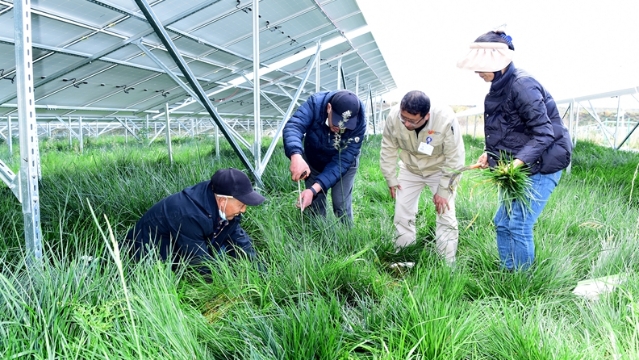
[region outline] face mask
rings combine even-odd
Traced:
[[[226,206],[228,202],[228,199],[224,206],[224,211],[220,209],[218,209],[219,214],[220,218],[224,221],[227,221],[227,218],[225,212]]]

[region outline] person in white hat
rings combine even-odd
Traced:
[[[528,205],[522,204],[512,204],[510,213],[504,205],[500,206],[494,218],[499,256],[502,268],[510,271],[527,269],[534,262],[535,250],[533,235],[533,226],[559,181],[563,169],[571,162],[572,146],[568,130],[563,124],[552,96],[538,81],[524,71],[516,68],[513,63],[514,51],[513,38],[502,31],[490,31],[480,36],[471,44],[469,53],[457,63],[457,67],[474,71],[485,81],[491,83],[490,90],[485,99],[484,106],[484,119],[485,151],[477,161],[485,167],[494,167],[499,160],[509,161],[514,166],[524,166],[530,175],[533,192]]]

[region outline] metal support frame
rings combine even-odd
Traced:
[[[216,159],[220,160],[220,152],[219,133],[219,128],[215,123],[215,145]]]
[[[588,100],[589,108],[585,108],[592,117],[596,120],[599,125],[601,130],[609,145],[614,148],[613,142],[610,140],[609,136],[608,131],[595,110],[590,100]]]
[[[260,113],[261,96],[260,91],[260,78],[259,74],[260,66],[260,54],[259,37],[260,33],[259,14],[259,0],[253,0],[252,8],[253,20],[253,72],[254,76],[253,87],[253,98],[254,102],[253,106],[254,110],[254,138],[253,149],[255,172],[257,176],[261,177],[263,171],[260,169],[261,163],[262,124]]]
[[[174,61],[179,68],[193,90],[203,104],[205,108],[222,132],[234,151],[240,158],[245,167],[249,170],[260,187],[264,187],[260,177],[255,171],[249,160],[230,134],[224,123],[192,72],[184,60],[170,37],[149,5],[146,0],[134,0],[153,29],[155,34],[159,38]],[[168,111],[168,105],[166,110]]]
[[[300,84],[276,132],[273,137],[272,141],[268,148],[263,160],[257,170],[261,175],[265,169],[265,168],[268,163],[285,125],[288,121],[300,95],[306,83],[309,78],[311,73],[314,69],[314,63],[319,63],[320,59],[320,51],[321,47],[319,42],[318,42],[315,55],[311,60],[311,63]]]
[[[141,141],[141,140],[135,133],[127,124],[125,118],[125,121],[122,121],[119,117],[115,117],[116,120],[124,127],[125,131],[131,134],[136,140]]]
[[[163,124],[161,128],[158,131],[157,128],[157,123],[153,123],[155,124],[155,126],[154,130],[155,134],[150,140],[148,145],[150,146],[159,136],[166,127],[166,124]]]
[[[18,200],[21,203],[21,194],[19,186],[19,177],[14,174],[1,160],[0,163],[0,178],[12,191]]]
[[[613,136],[613,148],[616,148],[617,144],[617,138],[618,132],[619,122],[621,115],[621,97],[617,97],[618,102],[617,103],[617,109],[615,126],[615,130]]]
[[[139,48],[152,60],[166,72],[172,79],[177,84],[189,94],[193,99],[193,100],[199,102],[206,110],[206,106],[196,92],[185,84],[158,58],[145,46],[141,42],[141,40],[138,40],[133,43]],[[246,140],[235,132],[231,132],[237,140],[241,142]],[[208,100],[208,95],[204,94],[204,95]],[[221,116],[219,121],[222,121]],[[171,110],[165,110],[167,111],[171,112]],[[218,125],[214,121],[214,124]],[[153,141],[149,142],[152,143]]]
[[[341,90],[344,89],[344,85],[342,81],[343,77],[342,76],[342,57],[339,57],[337,67],[337,87],[336,85],[337,90]]]
[[[636,130],[638,127],[639,129],[639,122],[637,122],[627,135],[620,143],[616,149],[619,150],[631,136]]]
[[[315,70],[315,75],[316,79],[315,84],[315,93],[320,92],[321,88],[321,72],[320,74],[321,62],[316,60],[315,65],[316,69]],[[319,41],[317,43],[318,49],[316,52],[318,55],[321,51],[321,46]]]
[[[40,219],[39,187],[38,183],[39,173],[39,160],[38,138],[36,130],[36,119],[34,87],[33,82],[32,49],[31,41],[32,35],[30,0],[15,0],[14,5],[14,25],[16,68],[17,96],[18,116],[20,135],[20,189],[24,219],[24,231],[27,248],[27,263],[32,265],[36,263],[41,266],[42,258],[42,237]]]
[[[79,143],[79,147],[80,153],[83,153],[83,128],[82,130],[83,125],[82,121],[82,117],[79,117],[78,119],[79,129],[78,134],[79,132],[79,139],[78,137]]]
[[[173,156],[171,143],[170,128],[170,121],[169,104],[165,102],[166,125],[165,127],[166,129],[166,139],[169,162],[172,166],[173,163]]]
[[[71,127],[71,117],[69,116],[68,120],[68,124],[64,122],[64,121],[61,117],[57,116],[56,115],[56,119],[61,123],[67,128],[69,132],[69,136],[70,144],[71,146],[71,138],[72,134],[77,137],[79,137],[78,134],[73,131]]]
[[[376,135],[376,127],[377,125],[374,116],[375,115],[374,108],[374,103],[372,91],[371,86],[369,83],[368,96],[370,100],[371,110],[371,116],[373,123],[373,134]]]
[[[378,102],[379,106],[378,109],[378,113],[377,120],[380,121],[384,118],[382,117],[383,113],[383,96],[381,95],[380,94]],[[377,91],[376,92],[377,94]]]
[[[12,117],[10,114],[7,118],[8,128],[7,141],[8,145],[9,155],[12,156],[13,154],[12,134]]]

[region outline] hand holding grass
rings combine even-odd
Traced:
[[[519,159],[514,159],[511,163],[504,160],[499,160],[496,166],[490,171],[482,171],[483,182],[492,184],[497,187],[499,194],[499,202],[505,206],[509,213],[515,200],[525,206],[529,206],[531,201],[534,197],[531,181],[529,177],[529,173],[527,168],[523,167],[525,163]],[[478,158],[477,163],[465,167],[456,171],[449,181],[449,188],[451,192],[454,190],[454,183],[456,178],[463,172],[467,170],[488,168],[488,153],[484,153]]]
[[[301,154],[293,154],[290,159],[291,161],[289,169],[291,173],[291,177],[293,181],[298,181],[304,179],[310,175],[310,169],[308,165],[304,159]]]
[[[524,206],[529,207],[531,201],[534,197],[531,180],[529,176],[529,172],[527,168],[523,166],[524,162],[518,159],[514,159],[511,163],[504,160],[499,160],[492,171],[482,172],[486,182],[493,184],[498,188],[500,204],[504,205],[509,214],[514,202],[518,202]]]
[[[300,193],[298,200],[295,205],[302,210],[303,212],[305,208],[311,205],[314,195],[310,189],[306,189]]]

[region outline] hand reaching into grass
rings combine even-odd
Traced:
[[[306,207],[310,206],[313,200],[314,196],[311,190],[310,189],[306,189],[300,193],[296,206],[302,210],[303,212]]]

